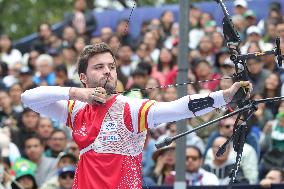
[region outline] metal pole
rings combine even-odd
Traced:
[[[187,59],[188,53],[188,40],[189,22],[188,18],[189,8],[189,0],[179,0],[179,30],[178,63],[178,67],[179,73],[178,71],[177,83],[182,83],[188,81],[187,75],[188,65]],[[186,141],[186,137],[182,137],[176,141],[176,163],[175,168],[176,174],[174,186],[174,189],[186,189],[185,174],[185,155]],[[187,129],[186,124],[187,126],[186,120],[182,120],[177,123],[177,134],[184,133]],[[179,98],[187,95],[187,86],[185,85],[178,88],[178,96]]]

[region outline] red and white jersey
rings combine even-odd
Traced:
[[[123,188],[127,189],[134,188],[142,188],[141,177],[141,155],[145,141],[147,124],[145,120],[149,109],[154,103],[154,101],[142,101],[139,109],[132,104],[127,103],[127,98],[120,95],[112,97],[105,105],[91,105],[80,102],[73,101],[69,101],[68,105],[69,109],[68,123],[73,130],[72,134],[74,139],[79,146],[81,153],[80,159],[75,176],[73,188]],[[136,120],[131,117],[131,109],[139,114],[137,121],[142,124],[137,129],[138,132],[134,132],[133,124]],[[90,180],[90,175],[95,178]],[[134,125],[139,125],[135,123]]]
[[[69,100],[69,88],[65,87],[46,86],[29,90],[22,94],[22,100],[27,106],[40,113],[66,123],[73,130],[72,135],[74,140],[78,145],[81,151],[81,155],[77,167],[73,188],[95,189],[100,188],[115,189],[120,188],[131,189],[142,188],[142,172],[141,167],[142,153],[147,128],[152,128],[161,123],[169,122],[204,114],[211,111],[215,108],[225,105],[222,91],[210,93],[210,95],[214,100],[214,105],[194,113],[188,110],[188,103],[190,99],[202,98],[208,95],[196,95],[186,96],[171,102],[157,102],[145,99],[136,99],[125,97],[121,95],[114,96],[103,105],[91,105],[78,101]]]

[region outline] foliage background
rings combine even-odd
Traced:
[[[0,34],[5,33],[11,36],[15,40],[23,37],[32,33],[36,32],[39,24],[43,22],[47,22],[51,24],[54,24],[63,20],[65,12],[72,11],[73,5],[73,0],[0,0]],[[138,5],[138,6],[153,5],[156,3],[156,0],[136,0]],[[94,0],[87,0],[88,7],[91,9],[94,8]],[[178,3],[178,0],[162,0],[166,3]],[[197,2],[202,0],[191,0],[191,2]],[[128,1],[126,0],[119,0],[122,1]],[[99,0],[97,1],[103,1]]]

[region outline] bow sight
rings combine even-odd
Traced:
[[[170,144],[175,140],[186,135],[208,126],[221,120],[238,114],[237,118],[234,125],[233,134],[219,149],[216,155],[221,156],[225,151],[228,144],[233,140],[233,150],[237,153],[236,160],[234,167],[230,176],[230,184],[236,183],[236,176],[240,165],[244,144],[246,140],[246,137],[249,132],[249,126],[247,122],[256,110],[259,103],[265,103],[284,99],[284,97],[278,97],[258,100],[254,100],[246,99],[247,93],[248,91],[244,88],[240,88],[238,92],[234,95],[233,101],[237,102],[237,110],[221,117],[217,119],[211,121],[186,132],[172,137],[167,137],[161,142],[156,144],[156,147],[159,148],[166,146]],[[250,58],[254,58],[262,56],[271,55],[275,55],[277,58],[278,67],[282,66],[283,55],[281,54],[280,43],[280,39],[281,38],[277,37],[275,43],[276,43],[275,47],[271,51],[259,52],[245,54],[241,54],[240,51],[239,45],[241,41],[237,31],[235,29],[231,19],[225,6],[222,0],[215,0],[221,7],[224,14],[224,17],[222,22],[223,26],[223,32],[226,43],[229,50],[230,58],[233,62],[235,66],[235,72],[233,76],[235,82],[241,81],[245,81],[249,80],[249,72],[246,64],[246,60]]]

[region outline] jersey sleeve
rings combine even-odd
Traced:
[[[69,128],[73,129],[74,122],[76,114],[78,113],[80,109],[84,107],[87,104],[79,101],[73,100],[68,100],[67,106],[68,114],[67,112],[66,124]]]
[[[65,123],[67,116],[67,105],[69,97],[69,87],[47,86],[43,86],[25,91],[21,96],[21,99],[24,105],[41,114],[49,117],[53,119],[57,120],[62,123]]]
[[[138,99],[130,99],[132,98],[127,99],[128,104],[129,103],[132,122],[132,125],[135,133],[139,133],[145,131],[146,129],[153,128],[162,123],[164,123],[176,121],[191,117],[198,116],[205,114],[215,109],[226,105],[223,95],[223,91],[216,91],[218,92],[213,92],[209,94],[202,94],[188,95],[181,98],[177,100],[169,102],[157,102],[152,100]],[[212,98],[215,101],[211,107],[206,107],[200,111],[194,112],[190,111],[188,107],[189,100],[198,99],[209,97],[208,96]]]

